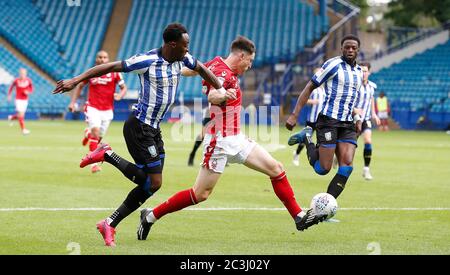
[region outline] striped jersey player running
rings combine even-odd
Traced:
[[[252,140],[245,137],[240,131],[240,117],[242,105],[242,93],[239,86],[238,76],[250,69],[255,56],[255,44],[246,37],[239,36],[231,43],[231,51],[227,58],[216,57],[206,64],[221,81],[225,89],[227,89],[226,93],[222,93],[204,82],[209,103],[211,103],[210,111],[212,122],[205,136],[203,161],[195,183],[193,187],[177,193],[164,202],[153,209],[142,209],[141,218],[137,234],[139,240],[145,240],[153,224],[164,216],[170,213],[204,201],[209,197],[225,168],[227,162],[243,164],[270,177],[271,182],[275,193],[285,206],[296,224],[297,229],[302,231],[315,224],[320,222],[319,218],[315,216],[311,210],[303,211],[298,204],[281,163],[276,160],[264,149]]]
[[[337,173],[331,181],[326,192],[337,198],[341,194],[352,171],[353,160],[357,144],[357,136],[361,131],[362,121],[361,110],[354,108],[358,98],[358,92],[362,84],[363,78],[361,67],[357,64],[356,60],[360,45],[360,41],[358,37],[351,35],[347,35],[341,41],[342,56],[335,57],[325,62],[321,70],[315,74],[300,95],[293,113],[289,117],[286,123],[287,130],[292,130],[296,123],[298,115],[313,90],[323,84],[326,95],[321,112],[318,117],[316,126],[317,132],[317,147],[311,140],[312,129],[308,126],[300,132],[290,137],[288,144],[305,143],[309,162],[318,175],[325,175],[331,170],[334,153],[337,157],[339,166]]]
[[[138,102],[134,107],[134,110],[124,125],[123,132],[128,150],[133,159],[135,164],[127,161],[114,152],[108,144],[99,144],[96,150],[88,154],[79,164],[82,168],[90,164],[105,161],[111,164],[121,171],[128,179],[137,185],[128,195],[124,202],[108,218],[97,223],[97,228],[101,234],[106,246],[115,246],[115,228],[123,219],[131,214],[161,187],[165,155],[164,144],[159,126],[161,120],[175,100],[179,79],[182,73],[182,68],[186,67],[196,72],[213,87],[221,92],[225,92],[220,82],[212,72],[188,53],[189,36],[185,27],[178,23],[171,23],[165,29],[163,35],[164,44],[161,48],[152,50],[146,53],[134,56],[127,60],[108,63],[97,66],[72,79],[59,81],[53,93],[61,93],[71,90],[79,83],[88,79],[114,72],[136,73],[139,77],[141,85]]]

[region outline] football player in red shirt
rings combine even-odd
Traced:
[[[33,85],[31,79],[27,77],[27,70],[22,67],[19,71],[19,77],[14,80],[8,91],[7,101],[11,101],[12,95],[12,91],[15,87],[16,93],[15,103],[16,109],[16,115],[8,115],[8,120],[11,121],[16,119],[18,120],[23,134],[26,135],[31,132],[27,129],[25,127],[24,119],[28,104],[28,99],[29,95],[33,92]]]
[[[323,218],[317,217],[312,210],[304,211],[298,205],[282,164],[276,160],[263,148],[254,141],[244,136],[240,131],[240,122],[242,103],[242,93],[239,85],[238,76],[251,68],[255,55],[255,44],[246,37],[238,36],[231,45],[231,52],[227,58],[216,57],[205,64],[218,78],[227,92],[223,93],[215,89],[205,82],[202,83],[206,88],[206,93],[210,105],[211,123],[208,128],[204,141],[204,153],[203,162],[193,188],[188,189],[177,193],[164,202],[153,209],[142,209],[137,234],[138,240],[145,240],[152,225],[159,219],[165,215],[199,203],[206,200],[212,192],[214,187],[225,169],[227,162],[243,164],[249,168],[267,175],[270,179],[276,195],[287,209],[294,221],[298,230],[302,231],[315,224],[319,223]]]
[[[72,99],[68,107],[72,113],[75,109],[75,103],[80,95],[83,88],[87,85],[89,85],[87,100],[85,107],[85,115],[88,126],[85,130],[85,135],[82,142],[83,146],[89,143],[89,150],[90,152],[94,151],[101,140],[104,136],[113,118],[114,100],[119,101],[124,97],[127,91],[127,88],[123,79],[119,72],[113,72],[99,77],[89,79],[88,81],[82,82],[76,87],[72,96]],[[96,56],[96,65],[104,64],[109,62],[109,57],[107,51],[99,51]],[[92,164],[91,168],[92,174],[101,171],[99,164]],[[120,86],[120,92],[116,94],[116,85]]]

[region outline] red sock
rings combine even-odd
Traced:
[[[18,117],[16,114],[15,115],[11,115],[11,120],[16,120]]]
[[[187,190],[181,191],[177,193],[161,204],[153,209],[153,213],[156,218],[159,219],[165,215],[182,209],[187,207],[193,205],[197,204],[197,200],[194,192],[192,188]]]
[[[280,199],[287,209],[292,217],[294,218],[302,211],[295,198],[295,196],[286,175],[284,170],[280,175],[274,178],[271,178],[272,185],[276,195]]]
[[[26,129],[25,128],[24,122],[24,118],[22,117],[18,117],[19,123],[22,130]]]
[[[91,136],[89,136],[89,149],[91,152],[95,150],[97,148],[99,141],[100,140]]]

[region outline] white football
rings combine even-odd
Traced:
[[[338,209],[338,205],[336,199],[331,195],[327,193],[319,193],[313,197],[310,206],[313,210],[317,216],[321,217],[326,216],[326,220],[332,218],[336,213]]]

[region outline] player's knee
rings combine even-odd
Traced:
[[[315,172],[320,175],[324,175],[328,174],[331,169],[332,163],[328,164],[328,163],[323,165],[323,167],[319,160],[316,160],[313,167],[314,167]]]
[[[210,195],[212,192],[212,190],[197,190],[196,192],[195,190],[195,195],[197,203],[199,203],[207,200]]]
[[[276,177],[280,175],[284,170],[284,169],[283,165],[279,162],[275,160],[269,165],[268,174],[271,177]]]
[[[150,182],[150,183],[148,188],[151,193],[154,193],[159,190],[162,184],[162,180],[161,178],[151,179],[152,178],[148,177],[147,181]]]

